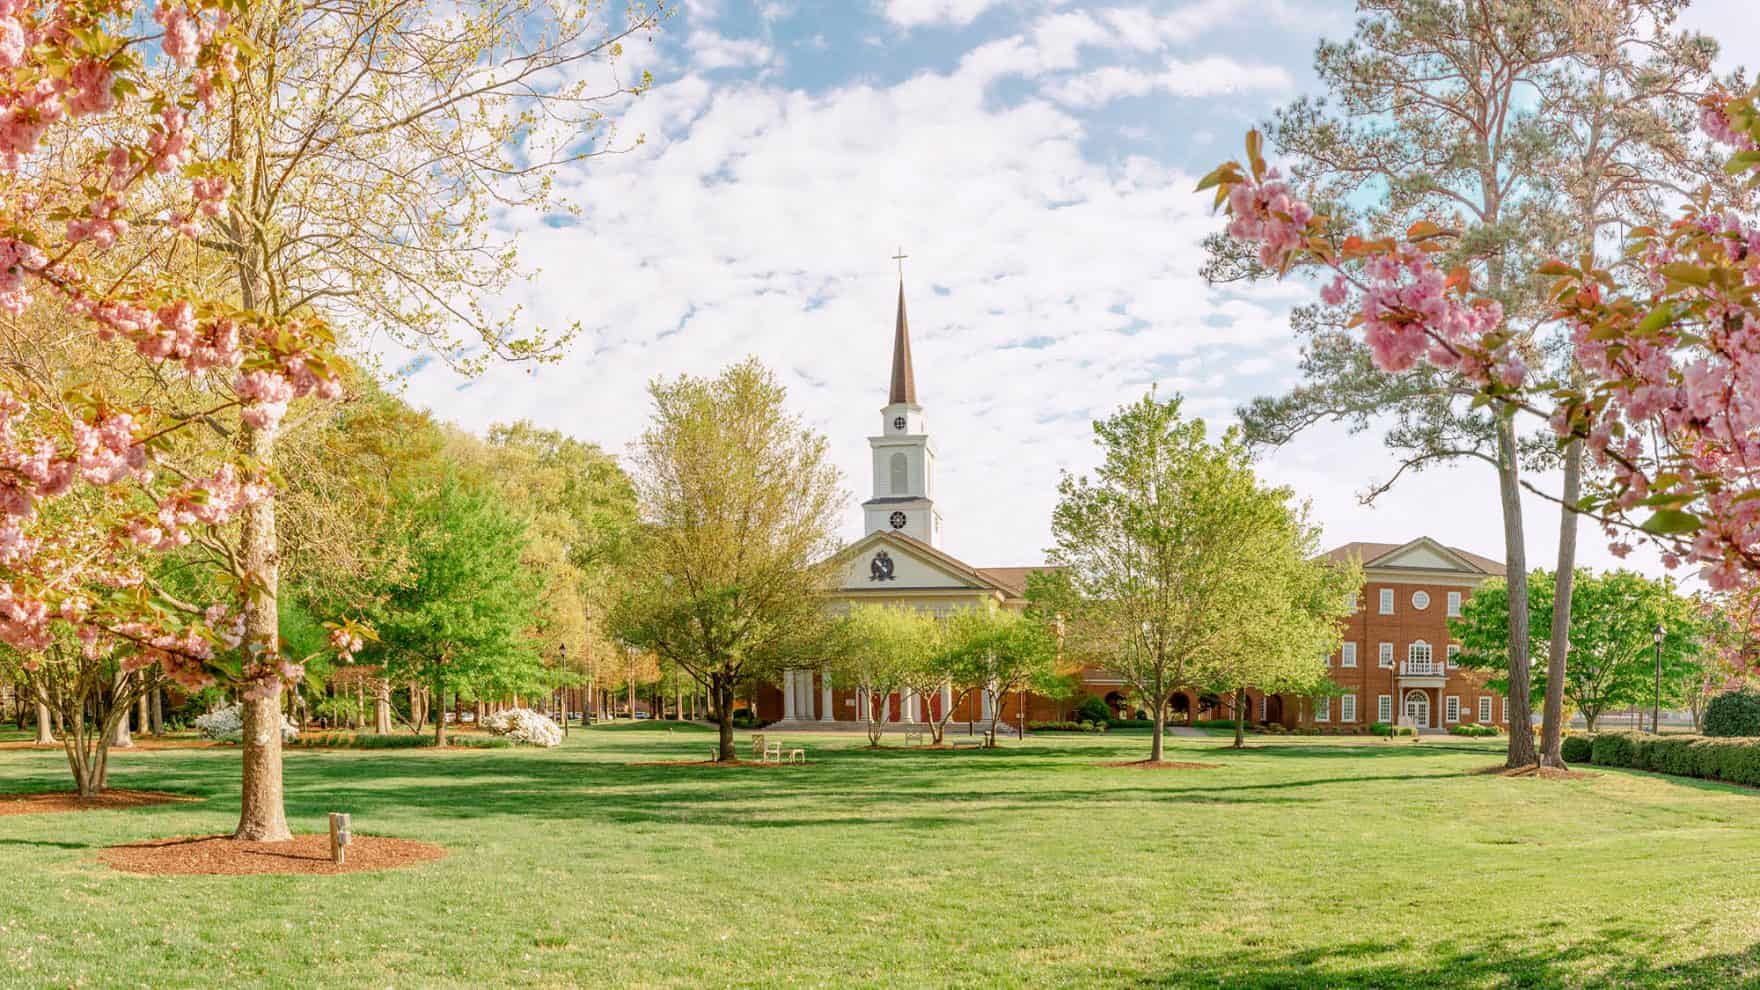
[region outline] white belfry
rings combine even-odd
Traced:
[[[902,280],[900,276],[889,399],[883,410],[882,434],[868,438],[872,452],[873,497],[863,503],[864,533],[879,530],[895,531],[936,547],[941,543],[942,520],[933,503],[934,450],[927,435],[921,406],[917,403]]]

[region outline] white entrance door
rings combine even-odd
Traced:
[[[1405,713],[1408,723],[1418,728],[1428,728],[1430,723],[1429,714],[1430,704],[1426,693],[1414,689],[1405,696]]]

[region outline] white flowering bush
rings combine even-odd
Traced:
[[[218,741],[238,742],[242,740],[242,703],[217,709],[195,718],[192,724],[206,738]],[[282,733],[284,741],[292,741],[298,734],[298,726],[282,714]]]
[[[525,708],[515,708],[492,713],[485,717],[481,724],[493,734],[504,736],[517,742],[546,748],[560,745],[563,733],[557,723],[544,714]]]

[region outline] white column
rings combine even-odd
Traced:
[[[940,689],[939,694],[939,701],[940,717],[943,719],[947,718],[951,710],[952,702],[952,693],[950,684],[943,684]]]
[[[870,710],[866,690],[862,688],[857,688],[855,693],[856,697],[857,711],[857,721],[864,722],[868,719]]]
[[[791,669],[785,671],[785,680],[783,693],[785,704],[784,720],[793,720],[796,716],[796,671]]]
[[[986,686],[982,693],[981,702],[981,719],[988,722],[993,716],[994,694],[991,688]]]
[[[917,722],[916,703],[916,693],[911,690],[905,690],[900,692],[900,721],[907,722]]]
[[[821,704],[820,721],[832,721],[835,717],[833,710],[834,699],[827,672],[821,671]]]

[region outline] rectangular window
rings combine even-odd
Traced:
[[[1490,696],[1483,696],[1479,698],[1478,707],[1478,722],[1487,724],[1491,723],[1493,710],[1492,699]]]
[[[1379,613],[1384,615],[1393,614],[1394,608],[1394,591],[1390,588],[1382,588],[1379,593]]]
[[[1382,694],[1378,696],[1377,721],[1384,723],[1391,723],[1393,712],[1393,701],[1391,695]]]
[[[1268,696],[1262,696],[1260,706],[1259,719],[1261,722],[1268,721]]]
[[[1352,694],[1343,696],[1341,700],[1340,721],[1348,723],[1357,721],[1356,704],[1356,696]]]
[[[1447,615],[1450,617],[1459,617],[1461,613],[1462,594],[1458,591],[1451,591],[1447,593]]]
[[[1356,645],[1353,641],[1342,644],[1342,658],[1341,665],[1345,668],[1353,668],[1357,667],[1357,654]]]
[[[1316,722],[1330,722],[1330,697],[1323,697],[1316,700],[1314,704],[1315,718]]]
[[[1448,723],[1455,723],[1459,721],[1460,711],[1460,697],[1451,695],[1446,698],[1445,709],[1445,721]]]
[[[1502,716],[1501,721],[1507,724],[1509,720],[1509,706],[1507,697],[1503,697],[1501,706]]]
[[[1379,647],[1378,663],[1381,668],[1391,668],[1393,665],[1393,644],[1390,642],[1380,642]]]
[[[1460,652],[1460,645],[1450,643],[1446,649],[1446,655],[1449,666],[1455,666]]]

